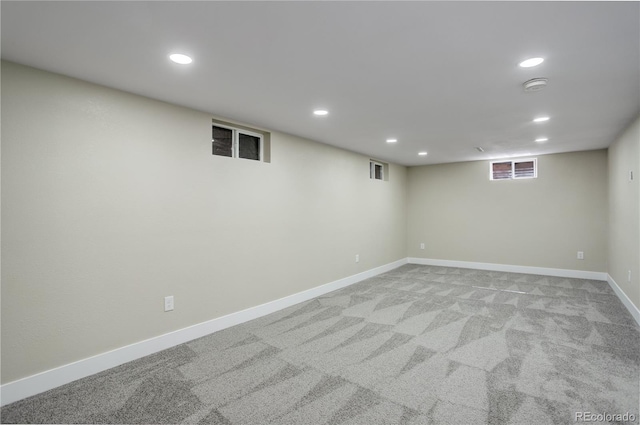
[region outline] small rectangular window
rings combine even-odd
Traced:
[[[217,155],[231,157],[233,150],[233,131],[230,129],[214,126],[213,127],[213,137],[212,141],[213,149],[213,155]]]
[[[370,178],[373,179],[380,180],[384,180],[384,164],[377,162],[372,160],[371,162],[370,160]]]
[[[226,126],[216,125],[212,125],[212,153],[215,155],[254,160],[263,161],[263,135]]]
[[[377,164],[375,164],[374,167],[375,172],[374,174],[374,178],[380,180],[384,179],[383,178],[383,168],[381,165]]]
[[[511,161],[507,162],[492,162],[492,180],[508,179],[512,179],[512,162]]]
[[[389,164],[373,159],[369,159],[369,173],[370,179],[375,180],[389,181]]]
[[[537,178],[537,158],[529,159],[502,161],[494,161],[490,163],[490,180],[503,180],[516,179]]]
[[[535,161],[531,160],[529,161],[522,161],[514,163],[514,178],[531,178],[535,177]]]
[[[256,160],[261,160],[260,149],[261,141],[260,137],[247,134],[243,133],[239,133],[239,157],[242,158]]]

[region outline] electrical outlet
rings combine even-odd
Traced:
[[[628,270],[628,282],[631,282],[631,270]]]
[[[164,299],[164,308],[165,312],[172,311],[174,310],[174,297],[172,296],[166,296]]]
[[[420,249],[423,250],[425,249],[425,243],[420,243]]]
[[[358,263],[359,261],[359,254],[356,254],[355,258],[355,262]]]
[[[577,254],[577,259],[582,260],[584,260],[584,252],[580,251],[578,251]]]

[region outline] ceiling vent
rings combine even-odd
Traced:
[[[523,87],[525,92],[533,92],[538,91],[544,89],[547,85],[548,79],[546,78],[534,78],[523,83]]]

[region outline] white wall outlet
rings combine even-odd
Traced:
[[[174,297],[172,296],[166,296],[164,299],[164,310],[165,312],[174,310]]]
[[[577,254],[577,259],[582,260],[584,260],[584,252],[580,251],[578,251]]]
[[[355,262],[358,263],[359,261],[359,254],[356,254],[355,258]]]
[[[425,243],[420,243],[420,249],[423,250],[425,249]]]
[[[631,282],[631,270],[628,270],[628,282]]]

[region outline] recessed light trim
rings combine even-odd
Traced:
[[[426,156],[428,153],[426,151],[422,151],[417,154],[421,156]]]
[[[393,138],[386,139],[386,142],[389,143],[396,143],[397,141],[398,140],[394,138]]]
[[[548,138],[544,137],[539,138],[535,139],[535,142],[542,143],[548,141]]]
[[[324,109],[317,109],[313,111],[313,114],[317,116],[324,116],[328,115],[328,111]]]
[[[170,60],[176,63],[185,65],[188,64],[192,63],[192,58],[186,55],[177,53],[174,53],[169,56]]]
[[[527,68],[534,67],[541,64],[544,60],[543,58],[539,57],[535,57],[523,61],[519,63],[519,66],[523,68]]]
[[[538,117],[533,119],[533,122],[537,122],[536,123],[548,121],[551,118],[547,116],[541,116],[543,117]]]

